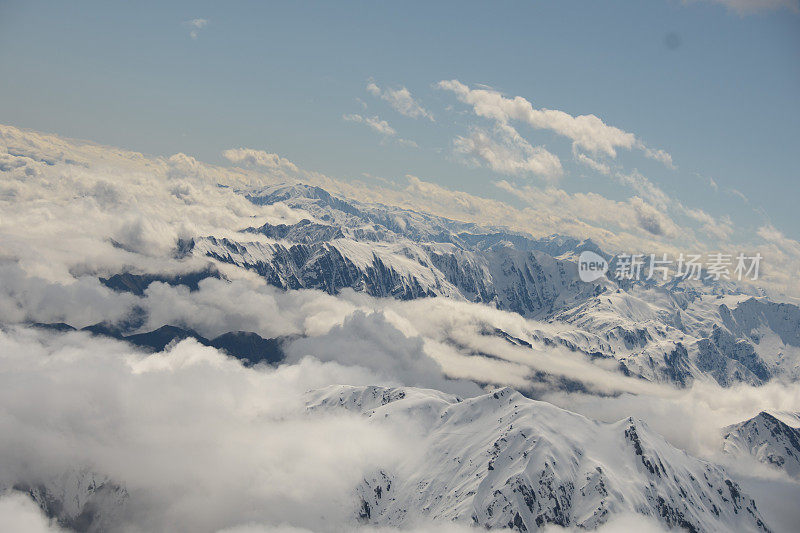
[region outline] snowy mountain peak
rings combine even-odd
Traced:
[[[737,456],[751,455],[759,461],[783,470],[792,477],[800,478],[800,422],[796,413],[771,413],[763,411],[751,419],[724,428],[723,447],[724,452]]]
[[[451,396],[416,388],[332,387],[310,393],[309,409],[335,410],[343,408],[366,414],[378,425],[394,419],[400,414],[419,423],[425,429],[420,437],[424,452],[392,470],[383,468],[366,477],[357,491],[359,502],[356,514],[361,521],[381,525],[401,526],[409,516],[426,515],[435,519],[461,521],[487,527],[506,527],[519,531],[532,531],[549,524],[594,529],[617,513],[626,512],[649,515],[667,526],[694,531],[769,531],[755,504],[720,466],[696,459],[675,448],[641,422],[631,417],[612,424],[600,423],[543,402],[528,399],[511,388],[498,389],[487,394],[461,401]]]

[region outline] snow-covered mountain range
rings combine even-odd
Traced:
[[[670,445],[643,423],[632,418],[605,425],[545,403],[531,400],[508,388],[465,400],[424,389],[333,386],[310,394],[310,411],[345,409],[364,414],[379,424],[398,418],[411,418],[421,429],[424,451],[407,464],[399,465],[396,471],[378,470],[364,480],[358,490],[360,498],[359,515],[362,521],[382,525],[401,525],[411,516],[425,515],[446,521],[463,521],[488,528],[506,527],[518,531],[532,531],[550,524],[593,530],[615,514],[625,511],[654,517],[666,526],[693,531],[770,531],[755,503],[719,466],[696,459]]]
[[[575,265],[561,257],[585,249],[599,250],[593,243],[557,238],[536,240],[525,236],[501,232],[483,233],[473,225],[460,223],[403,209],[364,204],[335,197],[318,187],[293,185],[270,187],[243,192],[252,203],[270,205],[280,202],[313,215],[314,220],[305,219],[293,225],[265,225],[244,229],[242,237],[235,240],[210,236],[195,240],[194,252],[257,272],[271,284],[287,289],[312,288],[335,294],[347,286],[378,297],[386,296],[403,299],[438,296],[454,297],[488,304],[529,316],[545,315],[586,298],[598,289],[579,282]]]
[[[295,171],[267,173],[205,165],[185,155],[156,158],[0,127],[0,208],[0,504],[11,491],[34,503],[54,527],[78,531],[348,531],[374,527],[416,531],[557,528],[603,530],[627,515],[650,526],[690,531],[789,531],[798,511],[784,502],[800,492],[800,395],[800,307],[771,300],[764,291],[732,283],[675,279],[665,282],[618,282],[607,276],[588,283],[578,279],[577,256],[589,250],[613,264],[616,258],[594,241],[559,235],[537,237],[505,228],[455,221],[403,202],[387,205],[347,197],[338,189],[302,184]]]
[[[778,376],[792,380],[800,378],[800,308],[753,296],[751,290],[729,283],[677,280],[659,284],[641,282],[622,285],[606,277],[588,284],[578,278],[576,257],[586,249],[610,259],[594,242],[559,236],[538,239],[499,228],[484,228],[396,207],[362,203],[332,195],[317,186],[278,185],[239,192],[258,205],[284,204],[309,216],[296,223],[243,228],[235,237],[200,236],[190,244],[191,253],[258,273],[270,284],[286,289],[313,288],[336,294],[346,287],[375,296],[405,299],[444,297],[482,303],[548,323],[548,328],[533,332],[525,341],[565,346],[593,358],[616,359],[623,374],[685,386],[697,378],[712,379],[725,387],[740,382],[759,384]]]
[[[367,418],[375,426],[407,428],[416,439],[415,453],[403,461],[375,467],[352,490],[351,523],[403,528],[426,518],[434,523],[452,523],[525,532],[553,525],[592,531],[621,514],[645,515],[665,527],[694,532],[770,532],[769,517],[763,515],[755,501],[722,466],[692,456],[672,445],[642,421],[631,417],[612,423],[601,423],[541,401],[533,400],[508,387],[466,399],[426,388],[333,385],[305,393],[307,417],[352,413]],[[54,478],[4,487],[28,493],[48,515],[76,531],[107,531],[130,510],[130,496],[125,487],[105,475],[75,467]],[[797,476],[797,432],[764,412],[753,419],[731,427],[723,439],[726,453],[750,453]]]

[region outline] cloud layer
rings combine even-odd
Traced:
[[[671,157],[665,151],[648,149],[635,135],[605,123],[595,115],[586,115],[574,116],[559,110],[534,108],[528,100],[519,96],[512,98],[505,97],[500,92],[489,89],[472,89],[457,80],[443,80],[438,83],[438,87],[454,93],[460,101],[472,106],[473,111],[477,116],[490,119],[508,128],[513,120],[537,129],[548,130],[571,140],[574,148],[594,154],[601,154],[613,158],[617,156],[617,150],[638,148],[643,150],[647,156],[665,163],[671,164]]]
[[[142,296],[112,292],[96,278],[123,271],[173,273],[205,269],[206,260],[180,255],[177,242],[200,235],[234,236],[238,230],[268,222],[290,224],[312,215],[282,204],[260,206],[247,201],[237,189],[299,179],[359,198],[416,208],[466,220],[547,231],[556,226],[581,234],[594,223],[623,228],[609,237],[610,242],[660,245],[678,231],[662,212],[679,212],[682,207],[641,175],[614,176],[637,192],[625,201],[499,182],[500,187],[526,205],[521,207],[452,190],[413,177],[396,186],[342,182],[300,168],[274,153],[242,148],[225,151],[234,168],[208,166],[183,153],[162,159],[2,126],[0,214],[0,435],[0,491],[23,482],[48,484],[88,472],[125,487],[128,502],[108,519],[130,531],[234,531],[352,529],[355,485],[369,470],[394,463],[415,452],[414,427],[379,427],[345,414],[316,419],[305,413],[305,391],[334,383],[426,386],[471,397],[486,387],[511,385],[599,419],[618,419],[633,413],[649,421],[672,441],[702,456],[713,458],[717,425],[744,419],[760,408],[800,410],[796,388],[774,385],[727,390],[701,383],[685,392],[631,378],[577,353],[543,344],[527,349],[485,332],[498,328],[523,340],[555,326],[477,304],[440,298],[403,302],[346,291],[336,297],[315,291],[280,291],[247,272],[221,266],[226,280],[206,278],[195,291],[153,282]],[[145,354],[121,342],[78,332],[57,335],[24,325],[29,322],[66,322],[78,328],[101,321],[129,322],[133,315],[144,319],[132,327],[143,332],[169,323],[189,327],[208,337],[235,330],[254,331],[265,337],[300,336],[286,343],[288,357],[283,366],[248,368],[219,352],[188,339],[157,354]],[[48,531],[55,527],[16,494],[0,496],[0,520]],[[764,227],[761,238],[790,264],[800,253],[800,246],[771,227]],[[579,382],[599,397],[553,393],[551,385],[562,378]],[[421,524],[418,530],[438,530],[441,524]],[[697,220],[712,224],[696,211]]]

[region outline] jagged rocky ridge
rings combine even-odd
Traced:
[[[313,214],[316,220],[305,219],[291,226],[265,224],[259,227],[245,228],[240,239],[209,237],[195,239],[194,252],[257,272],[272,284],[286,289],[315,288],[334,294],[345,288],[353,288],[378,297],[388,296],[403,299],[438,296],[446,296],[481,302],[529,316],[540,316],[582,300],[602,288],[579,282],[575,264],[558,257],[582,249],[600,250],[593,243],[561,238],[536,240],[523,235],[506,232],[483,232],[475,226],[398,208],[367,205],[335,197],[320,188],[295,185],[271,187],[247,192],[247,197],[256,204],[284,203]]]
[[[357,489],[356,515],[361,521],[377,525],[403,525],[411,517],[426,515],[437,520],[460,521],[490,528],[505,527],[518,531],[533,531],[550,524],[595,529],[617,513],[630,512],[651,516],[667,527],[693,531],[770,531],[756,504],[721,467],[693,457],[674,447],[640,421],[630,418],[611,424],[600,423],[543,402],[531,400],[507,387],[466,401],[437,391],[409,388],[332,386],[309,394],[309,411],[346,409],[368,416],[378,425],[411,419],[420,429],[424,452],[394,469],[376,469]]]
[[[686,387],[699,376],[709,377],[724,387],[742,382],[754,385],[760,385],[776,377],[791,381],[800,379],[800,342],[783,332],[788,329],[800,327],[800,319],[785,310],[798,308],[790,305],[779,304],[741,294],[718,294],[702,292],[694,288],[634,287],[624,291],[607,292],[554,315],[549,321],[558,331],[556,336],[588,353],[594,352],[615,357],[624,373]],[[776,313],[787,313],[779,322],[772,316]]]
[[[754,457],[759,461],[781,469],[791,476],[800,479],[800,415],[796,413],[776,413],[762,412],[750,419],[724,428],[723,447],[725,452],[739,457],[750,455]]]

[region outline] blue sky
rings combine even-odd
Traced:
[[[547,108],[573,115],[596,115],[606,125],[631,134],[647,148],[670,153],[673,167],[647,157],[643,149],[619,148],[615,156],[580,148],[577,152],[627,175],[637,172],[671,198],[720,218],[729,216],[738,232],[753,233],[760,227],[773,226],[791,239],[800,239],[798,150],[800,139],[800,19],[796,0],[547,2],[49,2],[0,0],[0,123],[81,138],[158,155],[186,152],[206,162],[225,163],[221,151],[240,146],[277,153],[305,168],[343,179],[372,176],[401,181],[409,174],[452,188],[516,203],[521,199],[494,185],[502,179],[516,187],[555,187],[570,193],[591,191],[618,200],[631,197],[630,182],[607,176],[580,161],[571,137],[515,119],[505,123],[479,115],[471,104],[437,85],[443,80],[457,80],[470,89],[526,99],[534,109]],[[484,132],[493,144],[519,153],[520,147],[501,131],[506,123],[533,149],[552,154],[563,166],[560,176],[502,168],[463,146]],[[401,113],[386,91],[404,89],[433,119]],[[773,3],[775,9],[748,8]]]

